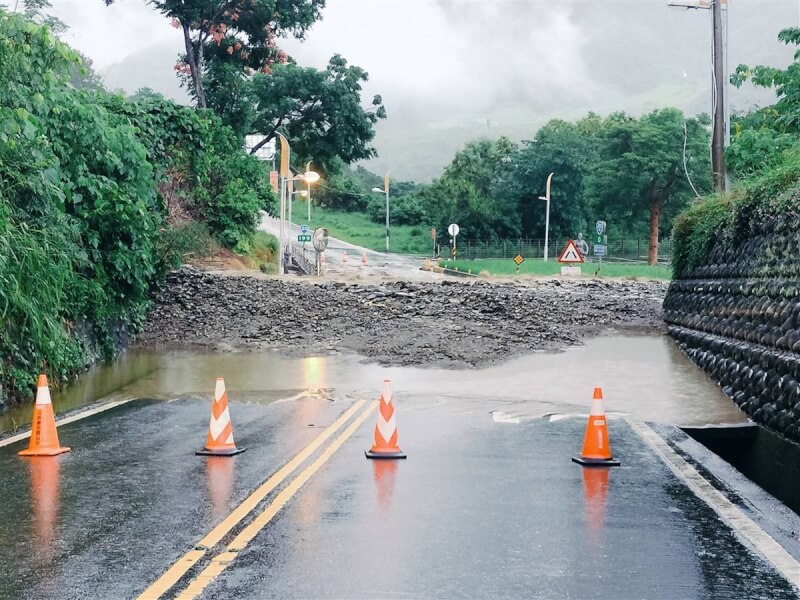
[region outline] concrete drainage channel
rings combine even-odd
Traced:
[[[800,445],[755,423],[726,426],[682,427],[682,431],[729,464],[742,474],[779,500],[800,516],[800,488],[797,484],[800,479]]]

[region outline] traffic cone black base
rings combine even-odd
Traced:
[[[207,456],[233,456],[244,452],[247,449],[243,447],[238,447],[231,450],[209,450],[205,449],[201,450],[195,452],[196,455]]]
[[[374,452],[367,450],[369,451],[365,451],[365,456],[370,459],[407,459],[407,454],[400,452]]]
[[[572,461],[579,464],[583,466],[596,467],[602,467],[621,466],[621,462],[613,459],[591,459],[580,457],[572,457]]]

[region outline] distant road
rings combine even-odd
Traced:
[[[379,252],[350,243],[330,236],[328,248],[325,254],[325,273],[329,275],[360,275],[422,279],[438,279],[441,275],[419,270],[423,263],[423,257],[391,253]],[[260,229],[279,238],[280,228],[280,220],[263,212]],[[296,245],[304,246],[296,242],[297,236],[301,233],[299,224],[290,224],[290,234]],[[315,252],[311,244],[305,244],[309,259],[314,259]],[[365,254],[367,258],[367,264],[365,268],[362,264],[362,258]],[[346,253],[346,263],[343,257]]]

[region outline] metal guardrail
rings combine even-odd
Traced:
[[[314,260],[310,259],[307,250],[294,246],[292,248],[291,263],[295,268],[300,270],[304,275],[316,275],[316,265]],[[312,254],[316,254],[312,250]]]

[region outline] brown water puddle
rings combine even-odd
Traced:
[[[406,397],[408,410],[424,410],[425,406],[445,404],[456,412],[495,412],[499,419],[512,422],[552,414],[587,413],[595,385],[603,388],[606,412],[629,415],[636,419],[686,425],[744,422],[746,417],[703,372],[693,365],[666,336],[608,335],[587,340],[586,345],[557,353],[533,353],[487,369],[453,370],[382,366],[363,362],[365,358],[352,355],[338,355],[297,359],[284,358],[277,352],[198,353],[192,352],[130,352],[113,364],[94,367],[65,390],[53,394],[56,411],[62,413],[105,398],[155,398],[167,400],[187,396],[211,397],[216,376],[224,376],[231,401],[266,402],[292,399],[301,395],[377,397],[384,377],[390,377],[399,400]],[[0,416],[0,431],[6,432],[29,425],[31,409],[27,406],[14,408]]]

